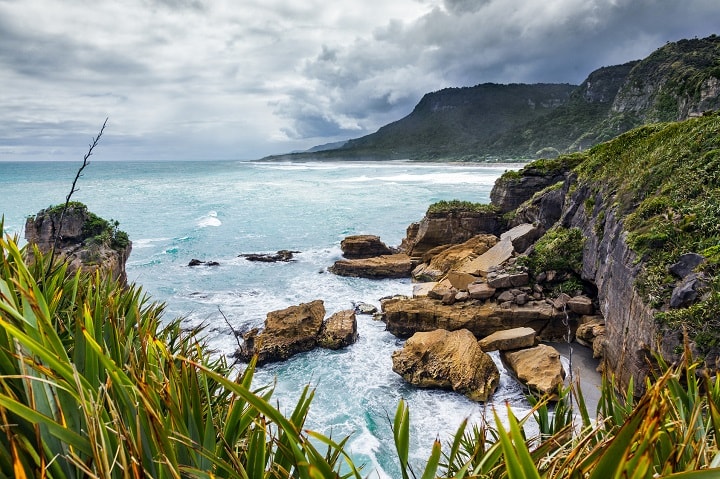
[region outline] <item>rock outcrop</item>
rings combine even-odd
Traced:
[[[497,244],[498,240],[496,236],[488,234],[481,234],[475,236],[460,244],[454,245],[448,245],[436,254],[428,258],[424,258],[426,261],[418,265],[412,272],[413,278],[420,281],[437,281],[453,270],[458,270],[462,264],[483,254]]]
[[[451,332],[439,329],[429,332],[417,333],[407,340],[403,348],[393,353],[393,371],[399,374],[407,381],[419,387],[449,389],[465,395],[474,401],[486,401],[495,390],[499,382],[499,372],[491,358],[481,350],[471,331],[461,330]]]
[[[505,175],[497,180],[492,189],[490,195],[492,204],[496,206],[502,213],[507,213],[517,209],[521,205],[532,198],[535,193],[554,185],[565,179],[565,171],[561,170],[554,171],[548,174],[548,172],[531,166],[531,164],[522,169],[522,175]]]
[[[565,372],[560,359],[560,353],[554,348],[543,343],[533,348],[500,352],[501,359],[506,366],[531,392],[542,396],[546,394],[552,396],[556,395],[559,387],[564,383]]]
[[[62,216],[62,205],[42,210],[34,216],[27,219],[25,227],[25,237],[28,243],[36,245],[41,254],[47,254],[55,245],[55,257],[67,261],[70,273],[80,269],[87,272],[103,271],[122,284],[127,284],[127,276],[125,266],[132,249],[132,244],[125,233],[117,228],[118,224],[109,222],[88,211],[87,207],[81,203],[71,202]]]
[[[338,349],[354,343],[358,338],[356,318],[354,310],[346,310],[336,313],[326,320],[323,300],[315,300],[268,313],[262,330],[255,328],[243,335],[244,342],[235,355],[239,359],[247,362],[256,354],[258,358],[258,364],[285,360],[296,354],[312,350],[318,346],[330,349]]]
[[[329,269],[330,272],[341,276],[361,277],[374,279],[409,277],[412,270],[412,265],[411,258],[402,252],[397,254],[380,256],[361,259],[344,259],[336,261]]]
[[[485,234],[498,235],[502,227],[502,221],[499,215],[493,211],[484,212],[459,210],[441,213],[428,212],[421,221],[408,227],[406,236],[400,249],[413,257],[421,257],[430,250],[439,246],[462,243],[479,234]]]
[[[378,236],[372,235],[355,235],[347,237],[341,241],[341,249],[345,258],[350,259],[361,259],[393,254],[394,253],[386,244],[382,242]]]
[[[304,303],[268,313],[265,322],[265,326],[263,330],[254,329],[243,335],[244,344],[238,352],[238,356],[241,360],[249,361],[254,355],[258,355],[258,364],[274,361],[284,360],[298,353],[311,350],[317,346],[319,337],[325,314],[324,304],[322,300],[316,300],[309,303]]]

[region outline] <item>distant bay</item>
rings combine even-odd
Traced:
[[[86,169],[73,199],[85,203],[96,215],[117,220],[134,243],[127,269],[129,279],[142,285],[153,299],[167,303],[166,318],[182,317],[188,326],[205,325],[208,343],[221,354],[231,355],[238,344],[222,313],[238,332],[262,325],[266,312],[322,298],[328,314],[351,307],[354,302],[378,303],[382,296],[411,293],[410,280],[372,280],[338,277],[325,271],[341,254],[338,243],[350,234],[378,234],[388,245],[399,245],[410,222],[420,220],[432,202],[456,199],[487,203],[494,180],[507,169],[517,168],[518,164],[444,164],[404,162],[317,162],[295,163],[221,161],[187,162],[95,162]],[[282,406],[292,404],[305,384],[316,386],[316,395],[309,419],[309,426],[335,438],[352,435],[349,445],[357,463],[367,463],[367,472],[376,470],[379,477],[397,477],[388,414],[391,418],[399,400],[404,397],[410,404],[415,460],[425,459],[436,436],[445,441],[466,416],[479,421],[487,407],[450,392],[416,390],[391,371],[391,353],[403,343],[384,330],[384,324],[359,315],[360,342],[343,351],[320,350],[302,354],[286,362],[260,368],[256,384],[270,384],[277,378],[276,396]],[[5,232],[22,234],[25,218],[50,205],[63,202],[80,162],[0,162],[0,214],[5,214]],[[520,387],[504,373],[492,403],[502,409],[506,400],[520,409],[526,408]],[[272,253],[283,248],[300,251],[290,263],[261,263],[246,261],[240,253]],[[187,267],[192,258],[221,263],[216,267]]]

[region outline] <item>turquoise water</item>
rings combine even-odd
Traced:
[[[237,331],[262,325],[266,312],[317,299],[324,299],[327,315],[361,301],[378,305],[381,297],[412,292],[409,280],[369,280],[334,276],[325,270],[342,255],[338,243],[349,234],[378,234],[388,245],[399,245],[410,222],[420,220],[430,203],[449,198],[488,203],[493,182],[509,165],[484,166],[382,162],[344,163],[178,162],[97,162],[87,168],[73,199],[87,204],[90,210],[103,217],[118,220],[134,244],[127,268],[129,280],[140,283],[153,298],[167,303],[167,318],[182,317],[188,325],[205,324],[209,343],[221,354],[231,355],[238,346],[220,310]],[[349,447],[357,463],[367,463],[365,471],[375,477],[397,477],[389,420],[402,397],[409,402],[414,439],[413,458],[419,462],[428,457],[433,439],[447,440],[463,419],[481,420],[486,407],[449,392],[416,390],[391,371],[391,353],[403,344],[384,330],[384,325],[366,316],[358,316],[359,342],[343,351],[318,350],[299,355],[284,363],[265,366],[258,373],[258,384],[267,384],[277,379],[276,396],[282,409],[290,409],[306,383],[317,388],[308,426],[337,439],[351,434]],[[25,217],[47,206],[63,202],[79,163],[0,163],[0,213],[5,215],[5,230],[22,234]],[[521,410],[526,407],[519,386],[503,373],[500,386],[491,403],[502,408],[507,400]],[[282,249],[301,251],[290,263],[254,263],[237,256],[243,253],[269,253]],[[187,267],[192,258],[219,261],[220,267]]]

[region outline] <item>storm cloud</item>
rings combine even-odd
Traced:
[[[595,68],[642,58],[667,42],[719,33],[720,9],[716,0],[543,0],[383,0],[322,2],[318,1],[262,0],[129,0],[125,2],[73,0],[0,0],[0,160],[39,159],[77,159],[106,116],[111,117],[98,159],[181,159],[254,158],[367,134],[408,114],[424,93],[444,88],[482,83],[545,82],[579,83]]]

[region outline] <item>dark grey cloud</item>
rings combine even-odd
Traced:
[[[107,0],[0,0],[0,98],[0,159],[74,156],[72,143],[82,150],[106,115],[110,117],[105,158],[224,157],[252,158],[364,135],[409,113],[423,94],[446,87],[474,85],[485,82],[581,82],[593,69],[644,57],[668,41],[719,33],[720,9],[716,0],[457,0],[373,0],[357,1],[229,0],[129,0],[120,3]]]

